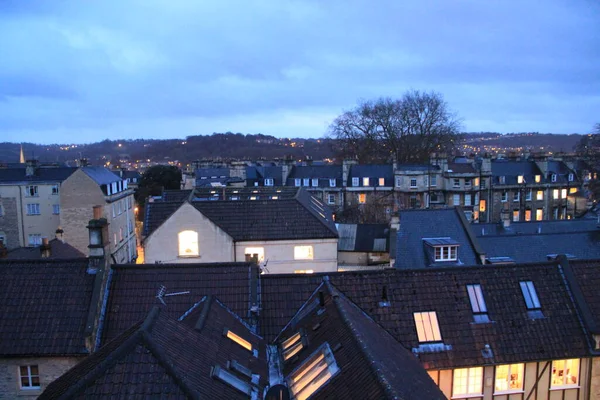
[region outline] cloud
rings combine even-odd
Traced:
[[[598,18],[600,7],[596,2],[468,1],[445,2],[416,0],[375,5],[366,1],[233,1],[213,2],[137,0],[83,3],[73,0],[23,2],[14,0],[0,3],[0,134],[3,140],[28,141],[88,142],[111,137],[179,137],[230,130],[288,136],[322,136],[333,118],[362,98],[400,95],[409,88],[439,91],[464,120],[467,130],[587,132],[597,120],[600,54]]]

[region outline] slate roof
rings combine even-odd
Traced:
[[[283,186],[283,173],[282,166],[247,166],[246,169],[246,179],[252,181],[258,181],[262,182],[265,178],[272,178],[274,181],[274,186]]]
[[[68,178],[71,174],[77,170],[77,168],[69,167],[38,167],[34,175],[27,178],[25,164],[21,164],[24,166],[20,168],[0,168],[0,185],[4,184],[20,182],[46,182],[50,183],[57,182],[55,183],[61,182]]]
[[[145,214],[143,230],[143,236],[146,237],[162,224],[162,223],[180,207],[183,201],[155,201],[153,202],[147,202],[145,208]]]
[[[61,241],[57,239],[49,240],[49,244],[51,249],[51,255],[48,259],[76,259],[85,258],[86,255],[67,243]],[[16,259],[25,260],[42,259],[41,247],[20,247],[22,248],[17,248],[8,252],[6,259],[18,260]]]
[[[478,237],[493,235],[510,235],[535,234],[583,232],[594,231],[600,230],[598,221],[595,219],[575,219],[571,220],[555,220],[541,221],[519,222],[511,222],[510,226],[506,228],[500,223],[483,223],[471,224],[471,231]]]
[[[328,274],[330,282],[385,329],[405,347],[414,350],[425,369],[438,369],[542,360],[583,357],[588,352],[586,340],[560,271],[554,263],[502,266],[480,266],[417,270],[399,270],[391,269],[373,272],[349,272]],[[313,274],[309,276],[285,275],[265,275],[261,277],[261,296],[262,300],[261,331],[267,339],[275,337],[318,286],[325,274]],[[414,322],[413,312],[436,311],[445,350],[421,351]],[[475,323],[466,288],[466,284],[481,284],[491,323]],[[520,286],[520,281],[532,281],[536,288],[544,318],[534,320],[528,315]],[[488,343],[494,356],[488,359],[481,353]],[[385,290],[390,307],[379,306]]]
[[[107,168],[98,166],[88,166],[84,167],[81,167],[81,170],[99,185],[105,185],[110,184],[113,182],[117,182],[121,180],[121,178]]]
[[[303,305],[303,309],[279,335],[277,342],[281,342],[289,338],[301,330],[305,335],[305,346],[297,355],[283,362],[283,374],[286,378],[322,346],[327,344],[332,351],[339,372],[335,375],[312,395],[310,399],[347,398],[374,399],[446,399],[443,394],[418,362],[416,358],[387,332],[331,284],[325,280]],[[323,304],[319,303],[319,296],[323,296]]]
[[[499,176],[505,176],[505,185],[518,185],[518,176],[523,175],[526,182],[531,183],[535,182],[535,175],[541,175],[541,179],[540,183],[546,183],[547,181],[534,161],[519,161],[497,160],[492,160],[492,175],[494,179],[493,185],[499,184]]]
[[[187,199],[188,199],[192,191],[193,190],[164,190],[162,194],[162,198],[158,201],[168,202],[172,202],[173,201],[178,202],[182,202]]]
[[[252,357],[251,353],[223,335],[224,327],[234,330],[238,334],[253,343],[262,343],[262,339],[255,335],[215,299],[207,305],[202,325],[198,327],[197,315],[191,314],[181,321],[166,316],[165,310],[156,307],[151,310],[144,322],[139,322],[48,386],[41,399],[159,398],[180,399],[218,398],[245,399],[249,397],[228,384],[211,376],[211,368],[217,365],[227,370],[227,361],[234,360],[261,377],[256,389],[261,394],[266,383],[267,371],[264,344],[259,351],[259,358]],[[186,321],[194,316],[193,321]]]
[[[144,317],[154,304],[163,307],[166,315],[175,318],[182,315],[193,305],[208,295],[218,295],[220,300],[242,318],[248,318],[252,298],[251,283],[258,275],[258,266],[248,263],[207,263],[205,264],[167,264],[145,265],[113,265],[110,286],[110,294],[107,306],[102,339],[103,344],[114,338]],[[166,294],[186,292],[178,295],[164,297],[165,305],[157,298],[159,291],[164,285]]]
[[[388,224],[337,224],[338,234],[339,232],[338,251],[361,252],[388,252],[389,248],[390,230]]]
[[[583,300],[591,313],[588,317],[592,319],[588,325],[594,334],[600,334],[600,291],[597,289],[600,288],[600,259],[584,261],[578,260],[569,260],[569,264],[574,274],[575,279],[583,296]]]
[[[437,165],[419,164],[398,164],[396,167],[397,170],[406,171],[430,171],[432,172],[441,170],[439,169],[441,168]]]
[[[230,176],[230,172],[229,168],[200,168],[195,171],[196,177],[196,187],[202,187],[206,186],[210,187],[211,185],[216,183],[220,184],[225,185],[231,180]],[[243,181],[241,179],[235,178],[235,180]]]
[[[95,276],[86,272],[88,263],[86,259],[68,260],[0,260],[0,267],[0,346],[0,356],[39,356],[62,355],[74,356],[87,354],[84,331],[92,294],[93,284]]]
[[[404,210],[400,212],[400,227],[397,234],[396,253],[396,268],[409,269],[430,267],[435,265],[427,253],[429,249],[423,242],[423,238],[433,238],[448,237],[460,243],[458,250],[458,261],[452,264],[474,265],[478,263],[477,246],[469,236],[471,234],[468,224],[461,216],[462,211],[458,208],[446,208],[448,209],[422,210]]]
[[[448,163],[448,173],[468,174],[472,174],[477,172],[471,163],[458,162],[452,162]]]
[[[309,184],[312,188],[312,179],[314,178],[318,179],[318,187],[330,187],[330,179],[336,179],[336,187],[343,187],[342,176],[342,165],[313,165],[311,166],[293,166],[287,178],[286,186],[295,186],[295,179],[311,179]]]
[[[369,165],[352,165],[349,170],[347,185],[349,187],[353,187],[352,182],[353,177],[359,177],[359,187],[363,186],[362,178],[366,177],[370,178],[369,187],[379,186],[378,181],[379,178],[384,178],[386,187],[394,187],[394,174],[393,165],[380,165],[373,164]]]

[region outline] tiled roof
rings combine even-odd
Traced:
[[[255,390],[261,394],[267,380],[266,353],[263,343],[257,359],[251,353],[223,335],[223,328],[229,328],[253,343],[262,343],[262,339],[254,335],[216,300],[207,306],[207,315],[200,316],[204,320],[199,330],[196,318],[188,324],[186,319],[198,316],[191,314],[181,322],[167,316],[166,309],[153,308],[143,323],[139,322],[48,386],[40,399],[166,398],[172,399],[207,398],[245,399],[249,397],[228,384],[211,376],[211,367],[218,366],[227,370],[227,362],[234,360],[261,377]]]
[[[169,264],[147,265],[116,265],[112,267],[112,274],[102,340],[103,344],[119,335],[140,319],[155,305],[163,306],[166,315],[173,317],[179,317],[193,305],[207,295],[218,295],[221,300],[237,314],[243,318],[248,318],[252,300],[251,281],[258,276],[258,267],[248,263],[211,263],[209,264]],[[164,299],[165,307],[157,296],[164,285]],[[173,293],[180,293],[176,295],[166,296]]]
[[[51,261],[45,260],[10,260],[0,261],[0,341],[0,355],[8,356],[87,355],[84,332],[92,294],[93,283],[95,276],[86,272],[88,263],[86,259]]]
[[[109,184],[113,182],[117,182],[121,180],[121,178],[107,168],[98,166],[89,166],[85,167],[81,167],[81,170],[99,185],[104,185]]]
[[[291,170],[286,182],[287,186],[295,186],[295,179],[310,179],[309,185],[312,187],[312,179],[318,179],[318,187],[330,187],[330,179],[336,179],[336,187],[343,187],[342,176],[342,165],[313,165],[311,166],[294,166]]]
[[[444,399],[445,397],[418,362],[416,358],[386,331],[332,285],[325,280],[303,305],[303,309],[278,336],[279,343],[302,331],[305,336],[305,345],[299,353],[283,363],[283,374],[285,378],[323,345],[328,345],[332,352],[339,372],[335,375],[312,395],[311,399],[346,398],[375,399]],[[322,306],[319,299],[322,295]]]
[[[545,183],[547,181],[534,161],[518,161],[496,160],[492,160],[492,175],[494,178],[493,184],[499,184],[498,176],[505,176],[505,185],[514,185],[518,184],[518,176],[520,175],[524,176],[525,181],[529,183],[535,182],[535,175],[541,175],[541,183]]]
[[[143,236],[146,237],[162,224],[164,221],[180,207],[183,201],[155,201],[146,203],[145,210],[145,214],[143,230]]]
[[[164,190],[162,196],[162,198],[158,201],[169,202],[182,202],[189,198],[190,194],[191,194],[192,190]]]
[[[84,258],[87,256],[72,246],[57,239],[54,239],[49,241],[51,252],[49,259],[65,259]],[[8,252],[6,259],[18,260],[17,259],[25,260],[42,259],[42,253],[40,247],[20,247],[22,248],[17,248]]]
[[[246,180],[262,180],[266,178],[271,178],[274,182],[274,186],[283,186],[283,171],[282,166],[247,166],[246,169]]]
[[[397,234],[396,253],[396,268],[408,269],[434,266],[427,254],[423,239],[430,238],[448,237],[460,243],[458,250],[458,261],[454,264],[473,265],[478,263],[476,244],[472,243],[468,231],[469,227],[464,225],[460,215],[460,210],[455,208],[432,210],[406,210],[400,212],[400,227]]]
[[[230,172],[229,168],[200,168],[195,170],[196,178],[198,179],[202,177],[209,178],[215,177],[216,178],[221,178],[221,177],[225,178],[230,176]]]
[[[348,177],[347,186],[352,188],[352,177],[359,177],[359,186],[363,186],[362,178],[370,178],[376,181],[369,182],[371,186],[379,186],[378,181],[379,178],[385,178],[385,186],[394,186],[394,174],[393,165],[377,165],[373,164],[371,165],[351,165]]]
[[[388,224],[337,224],[339,234],[338,251],[367,252],[385,252],[389,251],[390,230]]]
[[[414,349],[425,368],[432,369],[553,359],[582,357],[587,353],[586,340],[562,276],[555,264],[526,264],[510,266],[487,266],[404,271],[400,270],[386,270],[375,272],[350,272],[329,274],[330,282],[406,347]],[[261,329],[267,339],[275,337],[318,286],[322,278],[322,273],[310,276],[278,275],[265,275],[261,277],[261,296],[262,300]],[[413,312],[436,311],[445,350],[420,352]],[[473,317],[466,288],[466,284],[481,284],[491,323],[474,323]],[[532,281],[536,288],[544,318],[530,319],[520,287],[520,281]],[[494,359],[484,358],[482,351],[487,343],[491,348]],[[380,307],[384,290],[390,303],[389,307]]]
[[[6,183],[23,182],[46,182],[50,183],[55,182],[61,182],[68,178],[71,174],[77,170],[77,168],[69,167],[41,167],[37,168],[35,174],[32,176],[26,176],[26,167],[20,168],[0,168],[0,184]]]
[[[572,220],[559,220],[520,222],[511,222],[510,226],[506,228],[500,223],[483,223],[471,224],[471,231],[478,237],[482,236],[534,234],[583,232],[600,230],[599,225],[596,219],[574,219]]]
[[[595,334],[600,334],[600,259],[598,260],[588,261],[570,260],[569,263],[574,273],[575,278],[580,288],[585,302],[591,314],[592,322],[596,330]]]
[[[475,173],[476,171],[471,163],[456,163],[450,162],[452,163],[448,163],[448,172],[457,173]]]
[[[435,172],[440,170],[440,167],[436,165],[420,164],[398,164],[396,168],[397,170],[404,171],[428,171]]]

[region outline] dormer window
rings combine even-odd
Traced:
[[[369,179],[368,177],[364,177],[363,180],[363,186],[368,187],[369,185]]]
[[[308,358],[295,370],[287,378],[288,385],[295,399],[302,400],[306,399],[322,387],[335,375],[339,372],[339,368],[336,363],[335,359],[329,346],[326,342],[312,355]]]
[[[264,179],[264,185],[267,186],[272,186],[274,185],[274,181],[273,178],[268,178]]]
[[[295,180],[294,178],[294,184],[296,187],[300,187],[301,185],[301,179],[296,178]]]
[[[442,238],[426,238],[422,240],[434,249],[434,259],[436,262],[447,261],[457,261],[457,252],[459,243],[452,239],[448,237]]]
[[[309,185],[309,180],[310,182],[309,178],[304,178],[303,181],[303,186],[308,187]]]
[[[383,178],[379,178],[378,183],[379,186],[385,186],[385,179]]]
[[[417,312],[413,314],[419,342],[421,343],[432,342],[438,342],[442,341],[442,339],[440,331],[436,313],[435,311],[431,311],[427,312]]]
[[[244,339],[230,330],[226,328],[225,329],[223,333],[227,338],[228,338],[242,347],[252,352],[253,348],[252,344],[248,341]]]
[[[300,352],[304,348],[303,337],[301,331],[300,331],[281,343],[280,345],[283,358],[284,362],[290,359]]]
[[[536,183],[540,183],[541,181],[541,175],[535,175],[535,181]]]
[[[517,178],[517,182],[520,184],[522,184],[526,181],[524,181],[524,177],[523,175],[519,175]]]
[[[556,174],[552,174],[551,177],[551,182],[556,182],[557,180],[557,176]]]
[[[505,184],[505,176],[499,176],[499,183],[501,184]]]
[[[314,187],[318,187],[318,178],[312,178],[312,186]]]
[[[329,179],[329,186],[332,187],[336,187],[336,179]]]
[[[475,322],[489,322],[486,304],[482,292],[481,285],[477,284],[473,284],[466,286]]]
[[[357,177],[353,177],[352,180],[352,186],[354,187],[358,187],[359,185],[359,178]]]

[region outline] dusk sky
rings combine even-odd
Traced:
[[[418,0],[386,1],[323,0],[315,1],[157,1],[153,0],[49,1],[1,0],[0,5],[0,141],[51,143],[83,143],[107,139],[174,138],[217,132],[263,133],[280,137],[322,137],[335,117],[362,99],[401,95],[408,89],[439,91],[463,120],[464,131],[587,133],[600,121],[600,0],[498,0],[446,1]]]

